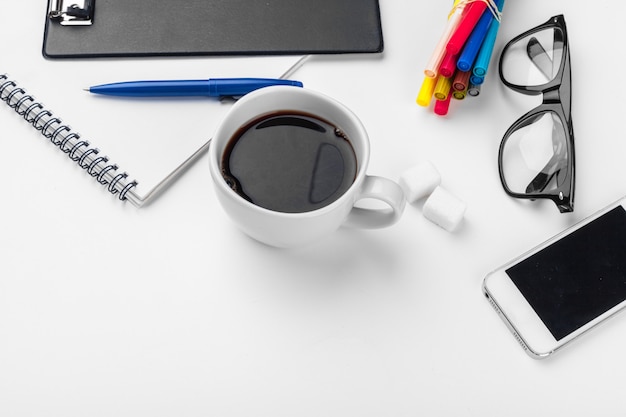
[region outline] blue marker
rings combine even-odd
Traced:
[[[238,97],[263,87],[279,85],[283,85],[299,87],[303,86],[302,82],[280,79],[246,78],[225,78],[221,79],[153,81],[136,81],[107,84],[90,87],[87,91],[98,94],[127,97],[166,97],[199,96],[217,97],[230,96]]]
[[[472,74],[470,77],[470,84],[477,85],[475,86],[482,85],[484,81],[484,77],[480,77]]]
[[[473,30],[464,47],[462,52],[457,61],[457,68],[461,71],[470,71],[482,44],[485,38],[491,23],[494,19],[494,17],[490,10],[486,10],[483,14]],[[495,2],[499,11],[503,0],[499,0]]]
[[[490,25],[481,47],[476,58],[476,61],[472,70],[474,75],[484,78],[486,76],[489,64],[494,47],[500,23],[497,19],[493,19]],[[500,13],[503,9],[504,5],[504,0],[496,0]]]

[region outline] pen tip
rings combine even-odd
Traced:
[[[84,88],[83,91],[90,92],[90,88]]]

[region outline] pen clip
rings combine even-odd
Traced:
[[[219,101],[222,102],[235,102],[239,100],[239,99],[244,96],[238,96],[227,95],[223,96],[219,96]]]
[[[48,15],[50,20],[57,22],[63,26],[83,26],[92,25],[94,17],[95,4],[95,0],[71,0],[67,1],[61,0],[49,0]]]

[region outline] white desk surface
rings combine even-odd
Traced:
[[[39,416],[153,416],[434,416],[623,415],[623,374],[626,367],[626,317],[620,315],[546,361],[534,361],[523,352],[480,292],[482,279],[489,271],[626,194],[626,143],[618,73],[622,52],[614,40],[623,38],[622,3],[611,1],[585,4],[571,1],[508,0],[489,74],[479,98],[452,103],[451,113],[444,119],[415,104],[424,66],[444,26],[449,2],[380,0],[386,51],[380,56],[313,57],[293,78],[344,103],[364,121],[373,147],[369,173],[393,178],[425,158],[442,172],[443,186],[468,204],[464,225],[455,233],[448,233],[421,216],[421,203],[408,206],[399,224],[381,231],[341,230],[318,244],[295,250],[278,250],[256,243],[238,231],[219,206],[211,186],[205,157],[154,203],[140,210],[116,200],[9,109],[0,105],[0,174],[3,178],[0,229],[0,416]],[[561,12],[565,15],[570,39],[577,160],[576,206],[573,214],[559,214],[553,202],[525,202],[508,198],[498,180],[497,151],[503,133],[516,118],[538,103],[503,87],[495,65],[505,41]],[[82,123],[81,110],[62,94],[53,94],[41,86],[53,83],[58,91],[77,91],[93,80],[119,81],[125,78],[206,77],[224,58],[63,62],[43,60],[40,53],[45,0],[0,5],[0,71],[10,73],[46,103],[58,103],[69,122],[98,143],[98,130]],[[193,136],[208,137],[218,121],[178,120]],[[104,121],[124,120],[111,100]],[[150,126],[168,120],[134,120]]]

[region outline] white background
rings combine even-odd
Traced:
[[[395,178],[421,160],[429,160],[442,172],[443,186],[468,204],[464,224],[451,234],[422,217],[422,201],[408,206],[398,225],[379,231],[340,230],[320,243],[295,250],[277,250],[252,241],[237,229],[218,204],[212,189],[205,157],[154,203],[141,209],[117,200],[9,109],[0,105],[0,175],[3,179],[0,215],[0,416],[119,416],[430,416],[623,415],[623,385],[620,377],[626,369],[626,319],[620,315],[546,361],[534,361],[523,352],[481,293],[481,281],[488,272],[626,194],[623,102],[619,82],[623,32],[621,2],[507,1],[490,71],[479,98],[453,102],[449,116],[442,118],[415,104],[423,69],[445,24],[449,2],[380,0],[386,50],[382,55],[314,57],[293,76],[310,88],[332,96],[352,109],[368,128],[372,149],[369,173]],[[221,76],[279,76],[295,57],[255,61],[219,58],[124,60],[47,61],[40,56],[46,1],[0,2],[0,72],[6,72],[131,173],[145,161],[177,160],[209,137],[222,116],[210,99],[169,101],[97,99],[81,90],[90,84],[144,78],[201,78]],[[560,215],[553,203],[520,201],[507,197],[498,180],[497,151],[503,133],[517,117],[541,102],[506,89],[498,79],[496,63],[506,40],[561,13],[566,16],[571,52],[577,183],[575,213]],[[143,159],[122,148],[120,143],[154,151]]]

